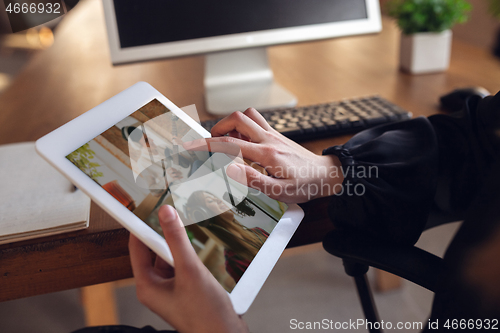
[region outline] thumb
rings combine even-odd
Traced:
[[[171,251],[176,269],[182,269],[188,266],[195,264],[197,260],[199,260],[190,242],[183,224],[177,212],[172,206],[165,205],[160,208],[158,215],[160,224],[166,241]]]

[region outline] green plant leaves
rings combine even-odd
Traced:
[[[462,0],[392,0],[387,3],[389,15],[397,19],[398,25],[404,34],[411,34],[421,32],[440,32],[451,28],[454,24],[467,22],[468,14],[472,8],[469,2]]]
[[[99,164],[94,162],[89,161],[94,158],[95,152],[91,150],[89,144],[87,143],[82,146],[68,155],[66,157],[75,165],[92,179],[97,182],[97,178],[102,177],[104,173],[98,172],[96,168],[100,166]]]

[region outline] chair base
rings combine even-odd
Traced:
[[[381,333],[382,331],[373,327],[379,322],[379,317],[375,305],[369,284],[366,276],[369,266],[361,264],[351,261],[347,259],[343,259],[343,264],[347,275],[352,276],[355,281],[359,298],[362,306],[366,321],[373,324],[368,329],[370,333]]]

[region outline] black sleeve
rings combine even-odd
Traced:
[[[353,228],[361,232],[402,244],[415,244],[424,227],[433,202],[438,171],[438,154],[436,138],[432,125],[427,118],[421,117],[412,120],[384,125],[369,129],[359,133],[343,145],[328,148],[322,153],[336,155],[340,160],[344,177],[342,191],[332,197],[329,212],[330,217],[337,228]]]
[[[490,96],[483,99],[477,96],[468,99],[462,111],[447,115],[441,114],[430,116],[429,120],[432,125],[437,138],[439,155],[439,170],[437,192],[435,200],[436,207],[441,211],[447,213],[451,212],[464,218],[465,214],[479,190],[488,179],[484,177],[489,171],[493,162],[500,159],[500,135],[498,135],[500,127],[500,92],[495,96]]]

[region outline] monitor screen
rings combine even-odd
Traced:
[[[329,23],[367,18],[367,12],[365,0],[272,0],[248,1],[220,0],[215,2],[203,0],[197,1],[118,0],[114,0],[114,5],[120,45],[123,48],[227,35],[242,33]]]
[[[379,32],[382,28],[380,15],[379,0],[267,0],[245,1],[223,0],[216,1],[198,0],[103,0],[112,63],[119,64],[201,54],[207,54],[204,79],[206,107],[213,114],[222,115],[251,106],[257,107],[261,110],[283,107],[291,107],[297,103],[296,97],[274,81],[267,57],[266,47],[276,45]]]
[[[381,30],[379,0],[265,0],[251,1],[161,0],[103,0],[112,64],[118,64],[197,54],[201,54],[290,43],[377,32]]]

